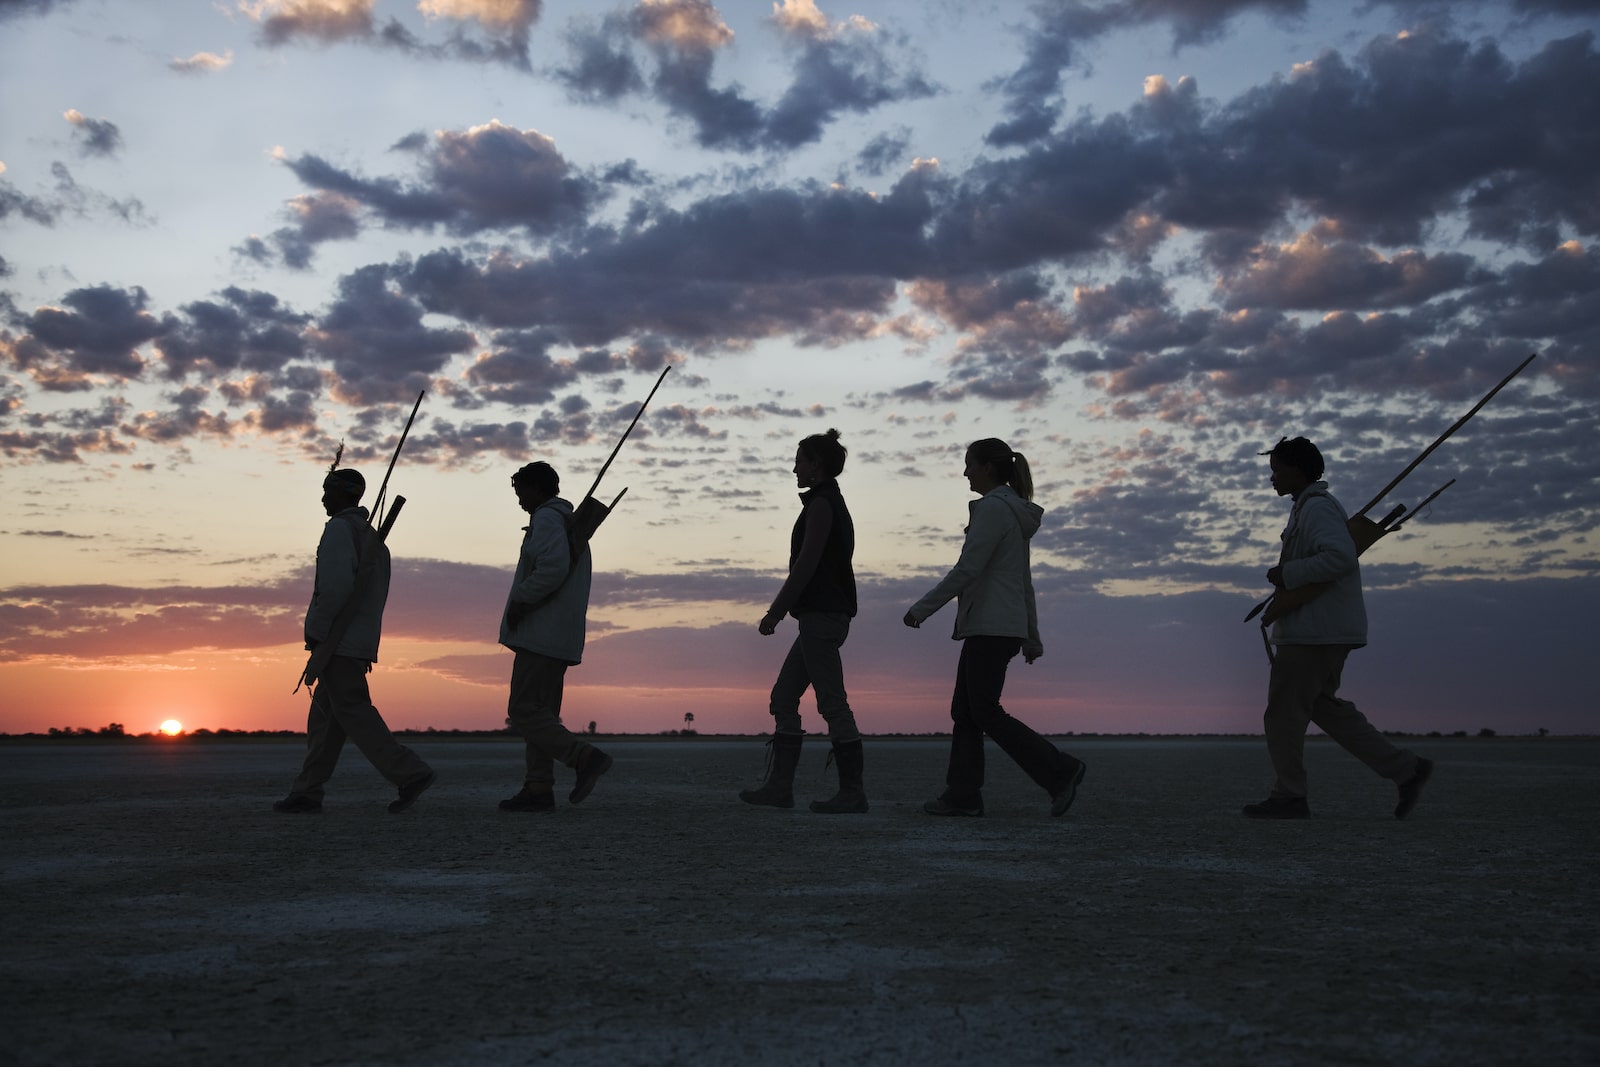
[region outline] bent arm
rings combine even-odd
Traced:
[[[938,584],[908,611],[907,618],[920,624],[950,600],[960,595],[980,577],[998,547],[1006,531],[1001,512],[1006,506],[998,501],[986,508],[980,500],[978,507],[974,508],[960,556],[956,564]]]

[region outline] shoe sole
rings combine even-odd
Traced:
[[[610,770],[615,759],[607,753],[599,753],[590,762],[590,767],[581,773],[573,789],[569,795],[569,803],[578,804],[591,793],[599,778]]]
[[[404,796],[392,802],[388,808],[389,813],[396,814],[404,812],[414,805],[417,800],[425,792],[436,782],[437,774],[430,772],[427,778],[419,783],[414,792],[408,797]]]
[[[1062,792],[1052,798],[1051,813],[1052,817],[1058,817],[1066,813],[1074,803],[1077,790],[1086,775],[1086,764],[1082,761],[1077,761],[1078,765],[1074,775]]]
[[[1245,818],[1263,821],[1287,821],[1302,820],[1310,818],[1310,811],[1293,813],[1277,814],[1262,812],[1255,812],[1245,809],[1241,813]]]
[[[983,808],[971,809],[965,809],[952,806],[936,807],[929,804],[924,804],[922,811],[927,814],[940,817],[965,817],[969,818],[982,817],[984,813]]]
[[[795,806],[792,796],[786,800],[766,800],[749,795],[745,792],[740,792],[741,801],[754,806],[766,806],[783,809],[791,809]]]

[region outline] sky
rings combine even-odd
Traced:
[[[629,493],[593,542],[596,572],[585,661],[568,674],[566,721],[614,731],[758,732],[794,623],[767,639],[755,627],[786,570],[797,440],[834,426],[850,453],[840,482],[855,519],[861,608],[843,653],[853,707],[865,732],[947,730],[953,605],[915,631],[898,619],[956,560],[971,495],[960,475],[966,443],[999,436],[1030,460],[1045,521],[1032,546],[1045,657],[1011,669],[1006,707],[1045,732],[1258,732],[1268,665],[1248,608],[1263,596],[1286,512],[1259,454],[1285,435],[1321,445],[1331,488],[1353,512],[1531,352],[1535,361],[1372,512],[1451,488],[1362,559],[1371,644],[1351,657],[1343,691],[1387,731],[1594,732],[1592,616],[1600,596],[1600,48],[1600,1],[1074,0],[1058,3],[621,0],[0,1],[0,733],[80,726],[294,729],[304,725],[301,630],[321,523],[320,482],[338,446],[375,488],[417,395],[424,399],[389,487],[409,501],[389,540],[395,569],[373,697],[395,728],[501,727],[511,654],[494,643],[525,520],[508,475],[532,458],[550,461],[579,499],[660,371],[673,367],[598,494]]]

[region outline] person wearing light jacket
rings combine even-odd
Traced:
[[[370,527],[367,509],[357,506],[366,486],[360,473],[349,468],[330,471],[323,483],[322,505],[328,517],[317,548],[313,595],[304,622],[305,647],[310,651],[329,638],[336,621],[347,611],[351,614],[333,655],[314,683],[307,727],[307,750],[303,766],[287,797],[272,805],[279,814],[320,813],[327,780],[331,778],[346,739],[351,740],[381,774],[398,788],[399,797],[388,806],[394,814],[408,809],[435,780],[435,773],[414,751],[398,742],[371,701],[366,677],[377,658],[383,614],[390,582],[390,557],[387,547]]]
[[[991,737],[1051,798],[1051,815],[1060,816],[1068,810],[1086,773],[1085,763],[1065,753],[1005,711],[1000,702],[1007,666],[1020,650],[1029,665],[1043,654],[1030,569],[1029,541],[1040,526],[1044,510],[1032,502],[1032,474],[1025,458],[998,439],[977,440],[966,450],[964,476],[979,499],[969,504],[970,519],[960,557],[946,577],[908,610],[902,621],[915,628],[954,597],[957,601],[953,638],[962,642],[951,709],[952,738],[944,793],[923,805],[926,813],[944,816],[979,816],[983,815],[984,735]]]
[[[1310,722],[1377,773],[1397,783],[1399,794],[1394,817],[1403,819],[1410,813],[1433,770],[1433,761],[1392,745],[1351,702],[1336,697],[1348,653],[1367,644],[1367,628],[1356,545],[1349,531],[1347,513],[1322,480],[1324,460],[1316,446],[1305,438],[1283,439],[1268,452],[1273,490],[1293,498],[1279,564],[1268,570],[1266,579],[1281,592],[1316,584],[1325,587],[1312,600],[1289,610],[1273,623],[1270,639],[1274,647],[1263,729],[1276,780],[1266,800],[1243,806],[1244,816],[1261,819],[1298,819],[1310,816],[1302,748]]]
[[[504,811],[543,812],[554,811],[554,764],[557,759],[577,772],[568,800],[575,804],[581,802],[613,764],[613,757],[568,731],[560,717],[565,671],[582,661],[593,563],[588,547],[572,536],[573,506],[559,495],[559,475],[547,462],[533,462],[517,470],[511,480],[520,507],[530,515],[501,623],[499,641],[515,653],[508,706],[508,721],[525,740],[525,775],[522,790],[498,805]]]

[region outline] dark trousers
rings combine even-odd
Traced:
[[[952,740],[946,781],[950,798],[963,802],[977,800],[985,780],[984,736],[989,736],[1037,784],[1053,795],[1066,783],[1065,759],[1053,744],[1004,710],[1000,702],[1008,664],[1021,650],[1022,638],[975,636],[963,640],[951,706]]]
[[[566,728],[560,718],[567,662],[535,653],[517,650],[513,667],[507,715],[512,726],[525,740],[525,787],[534,792],[547,792],[553,788],[555,760],[559,760],[569,767],[576,767],[583,752],[590,746]]]
[[[398,786],[420,779],[430,773],[430,768],[414,751],[398,742],[371,701],[366,677],[371,666],[368,661],[334,655],[313,688],[307,728],[307,751],[302,769],[289,793],[322,800],[325,784],[332,776],[347,738],[355,743],[360,751],[387,780]]]

